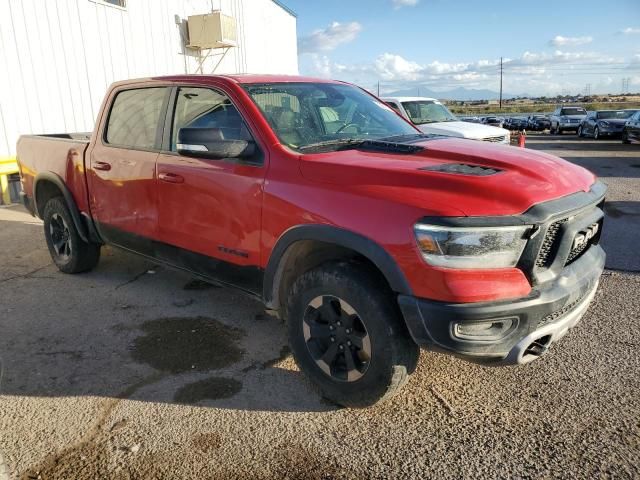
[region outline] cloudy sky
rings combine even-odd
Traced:
[[[580,0],[573,2],[550,0],[523,2],[496,0],[283,0],[298,16],[300,74],[335,78],[353,82],[370,89],[380,80],[382,91],[410,88],[420,85],[439,91],[460,87],[499,90],[499,58],[504,57],[504,92],[544,95],[584,93],[588,87],[591,93],[620,93],[623,79],[628,79],[630,90],[640,92],[640,0]]]

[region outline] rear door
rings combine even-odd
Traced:
[[[250,131],[244,118],[226,93],[219,89],[204,87],[185,86],[176,88],[171,103],[173,115],[168,115],[163,152],[159,155],[157,165],[158,218],[159,238],[164,243],[177,247],[184,252],[189,252],[239,265],[259,265],[262,197],[266,166],[266,160],[262,152],[249,161],[237,159],[207,159],[178,155],[176,147],[178,131],[182,127],[219,129],[223,139],[257,139]],[[195,257],[187,254],[181,258],[189,263],[188,268],[214,277],[218,276],[217,272],[203,271],[208,259]]]
[[[116,91],[111,95],[108,113],[103,119],[98,131],[102,132],[90,153],[89,169],[87,173],[91,210],[99,232],[105,240],[143,253],[152,254],[149,240],[156,236],[158,216],[155,178],[156,162],[161,145],[165,114],[170,92],[170,87],[129,88]]]

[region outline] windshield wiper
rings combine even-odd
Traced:
[[[385,152],[390,152],[404,154],[409,154],[424,150],[424,147],[419,145],[415,145],[409,142],[398,142],[379,140],[380,139],[372,140],[364,140],[358,147],[360,149],[365,150],[363,149]]]
[[[349,138],[347,139],[338,139],[330,140],[319,142],[309,144],[298,147],[298,150],[303,151],[312,150],[320,148],[321,149],[327,147],[338,147],[338,149],[346,147],[355,147],[361,145],[365,140],[361,139]]]
[[[404,134],[396,135],[374,139],[375,141],[390,142],[398,142],[417,141],[423,139],[430,138],[434,136],[426,133],[413,133],[409,134]]]

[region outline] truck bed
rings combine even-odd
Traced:
[[[85,170],[84,155],[91,138],[91,132],[75,132],[68,133],[33,135],[24,135],[19,138],[17,145],[17,162],[22,173],[23,191],[30,199],[34,200],[34,181],[37,175],[45,172],[56,175],[66,184],[74,195],[74,199],[81,210],[88,206],[86,183],[84,175]]]

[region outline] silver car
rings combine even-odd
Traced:
[[[582,121],[587,115],[587,111],[582,107],[570,106],[565,106],[561,107],[558,107],[553,113],[550,118],[550,134],[561,134],[565,131],[570,131],[577,132],[578,129]]]

